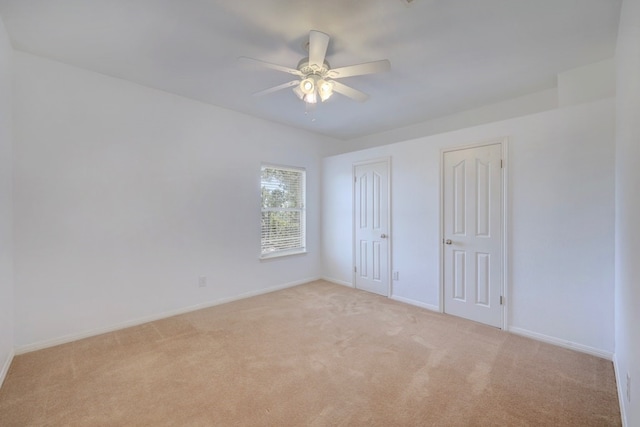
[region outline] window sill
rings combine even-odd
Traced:
[[[284,257],[299,255],[303,255],[307,253],[306,249],[295,249],[297,250],[285,251],[280,251],[272,253],[266,254],[261,255],[259,258],[261,261],[266,260],[276,259]]]

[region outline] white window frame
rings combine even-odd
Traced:
[[[263,163],[260,170],[261,210],[261,230],[260,259],[266,259],[306,253],[306,171],[304,168]],[[300,179],[297,186],[300,193],[297,198],[298,206],[264,207],[263,191],[266,182],[263,177],[265,169],[270,169],[278,171],[300,173]],[[265,236],[267,228],[265,226],[265,213],[279,213],[277,212],[287,213],[286,212],[299,213],[298,221],[299,229],[298,235],[293,234],[291,240],[299,240],[299,244],[294,246],[284,241],[281,248],[270,246],[270,250],[265,243]]]

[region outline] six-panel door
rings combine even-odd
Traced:
[[[462,317],[498,327],[502,327],[502,308],[500,304],[500,296],[502,284],[502,195],[501,144],[489,145],[444,153],[443,209],[444,223],[444,271],[444,309],[446,313]]]
[[[389,296],[389,248],[388,213],[389,207],[388,162],[380,162],[356,166],[354,170],[354,187],[355,263],[355,286],[359,289],[370,291],[385,296]]]

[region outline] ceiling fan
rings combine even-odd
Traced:
[[[390,60],[380,60],[332,69],[325,58],[330,36],[320,31],[310,30],[308,47],[309,56],[301,60],[295,69],[247,57],[239,57],[240,61],[248,62],[294,75],[297,79],[254,93],[253,96],[260,96],[272,93],[287,88],[293,88],[293,92],[302,100],[310,104],[316,104],[318,99],[322,102],[326,101],[335,92],[360,102],[368,100],[368,95],[362,92],[337,81],[337,79],[355,76],[389,71],[391,66]]]

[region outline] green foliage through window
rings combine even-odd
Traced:
[[[261,256],[271,256],[281,254],[296,253],[305,251],[305,171],[300,169],[272,166],[261,166],[261,193],[262,207],[261,230]]]

